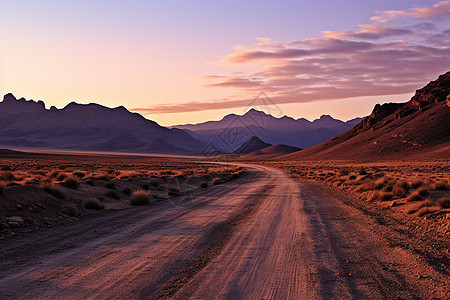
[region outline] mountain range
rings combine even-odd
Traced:
[[[42,101],[27,100],[23,98],[17,99],[11,94],[6,94],[0,105],[0,145],[25,148],[70,149],[82,150],[145,153],[194,154],[199,152],[205,146],[184,131],[175,128],[171,129],[160,126],[156,122],[146,119],[139,114],[130,112],[125,107],[109,108],[96,104],[78,104],[73,102],[61,109],[53,107],[46,109]]]
[[[296,119],[286,116],[278,118],[264,112],[253,109],[251,109],[243,115],[230,114],[218,121],[210,121],[203,123],[172,126],[172,128],[176,128],[184,130],[190,133],[196,139],[206,144],[210,144],[224,152],[229,153],[233,152],[252,137],[255,136],[269,144],[283,144],[300,148],[307,148],[313,146],[336,136],[352,128],[363,120],[363,118],[356,118],[346,122],[335,119],[328,115],[323,115],[318,119],[311,121],[304,118]]]
[[[252,109],[242,116],[231,114],[226,116],[220,121],[214,121],[193,125],[183,125],[166,128],[136,113],[130,112],[124,107],[109,108],[95,103],[85,104],[70,103],[61,110],[53,106],[47,109],[42,101],[27,100],[23,98],[17,99],[11,94],[6,94],[0,105],[0,146],[7,148],[32,149],[58,149],[111,152],[204,155],[230,153],[246,154],[274,144],[299,145],[305,147],[311,146],[340,134],[359,123],[361,119],[344,122],[325,115],[312,122],[305,119],[295,119],[288,117],[276,118],[263,112]],[[261,139],[265,142],[257,143]]]

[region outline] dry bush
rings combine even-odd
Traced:
[[[66,198],[66,195],[59,189],[50,185],[46,185],[42,187],[42,189],[51,195],[57,198],[64,199]]]
[[[133,193],[130,199],[130,204],[133,205],[146,205],[150,202],[150,198],[148,192],[143,190],[138,190]]]
[[[209,184],[208,185],[208,181],[204,180],[205,181],[202,181],[200,186],[202,187],[200,188],[207,188]]]
[[[386,185],[383,189],[382,191],[385,192],[392,192],[393,190],[393,186],[391,185]]]
[[[64,186],[68,188],[74,189],[78,189],[79,188],[79,184],[78,181],[72,178],[67,178],[63,183]]]
[[[434,205],[432,201],[428,199],[424,201],[423,202],[416,205],[411,208],[407,211],[408,214],[412,214],[418,211],[423,208],[428,207],[430,207]]]
[[[218,185],[222,183],[222,179],[219,177],[215,177],[212,182],[214,185]]]
[[[0,180],[7,182],[9,182],[17,180],[17,179],[13,173],[13,172],[12,172],[8,170],[4,171],[1,171],[0,174]]]
[[[177,196],[183,195],[182,194],[178,186],[169,186],[168,191],[168,195]]]
[[[450,197],[443,197],[439,199],[438,198],[437,203],[438,205],[443,208],[450,208]]]
[[[84,172],[78,171],[74,171],[72,174],[77,177],[80,178],[84,177],[86,174]]]
[[[66,179],[68,176],[66,173],[58,173],[60,174],[56,176],[56,180],[58,181],[62,181]]]
[[[363,167],[362,166],[359,170],[359,175],[367,175],[367,172],[365,168]]]
[[[347,168],[341,168],[339,171],[339,172],[341,176],[345,176],[349,174],[350,172],[351,171]]]
[[[84,204],[85,208],[91,209],[94,210],[103,210],[105,208],[103,204],[99,201],[96,199],[89,199],[91,200],[87,200]]]
[[[376,189],[375,188],[375,184],[372,182],[368,182],[370,183],[366,183],[359,186],[354,190],[357,192],[364,192],[372,190]]]
[[[428,207],[424,207],[420,209],[417,213],[418,216],[421,217],[434,211],[432,210]]]
[[[383,178],[380,178],[374,182],[374,188],[378,190],[382,189],[387,181]]]
[[[418,191],[416,191],[414,192],[407,197],[406,200],[408,202],[418,201],[422,200],[422,195],[420,195]]]
[[[406,197],[407,195],[407,191],[406,186],[407,188],[407,183],[404,181],[399,181],[393,186],[392,193],[396,196],[402,198]]]
[[[411,187],[413,188],[417,188],[423,185],[423,181],[420,179],[416,179],[411,183]]]
[[[369,197],[369,201],[388,201],[392,199],[393,198],[393,194],[389,192],[381,192],[375,191],[377,192],[373,192]]]
[[[447,188],[447,184],[445,182],[439,181],[441,182],[437,182],[433,185],[433,189],[438,190],[446,190]]]
[[[422,187],[417,190],[418,194],[422,196],[426,196],[428,194],[429,190],[425,187]]]

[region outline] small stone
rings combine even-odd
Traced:
[[[7,218],[7,223],[11,226],[16,227],[20,227],[24,222],[24,221],[21,217],[15,216]]]

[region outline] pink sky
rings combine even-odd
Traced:
[[[2,44],[0,48],[0,91],[4,94],[12,91],[16,96],[44,100],[47,104],[62,107],[72,101],[83,103],[96,102],[110,107],[122,105],[164,125],[200,122],[220,118],[229,113],[244,113],[255,97],[264,92],[280,109],[280,113],[296,117],[316,118],[325,113],[344,120],[369,114],[375,103],[391,101],[407,101],[416,90],[450,69],[450,1],[370,1],[364,2],[349,0],[339,2],[323,0],[316,3],[301,4],[296,1],[288,1],[277,6],[272,1],[231,1],[227,3],[216,1],[199,1],[196,6],[179,1],[152,2],[132,1],[125,6],[118,1],[81,2],[76,4],[50,1],[26,5],[15,3],[0,9]]]

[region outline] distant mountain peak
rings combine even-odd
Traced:
[[[268,147],[272,145],[264,142],[256,136],[253,136],[244,143],[238,149],[233,152],[236,154],[246,154],[259,150],[260,150]]]
[[[44,102],[40,100],[38,101],[31,100],[27,100],[24,98],[17,99],[12,93],[4,94],[3,102],[0,102],[0,106],[1,108],[0,113],[6,113],[19,112],[17,111],[24,112],[37,112],[42,111],[46,109]]]

